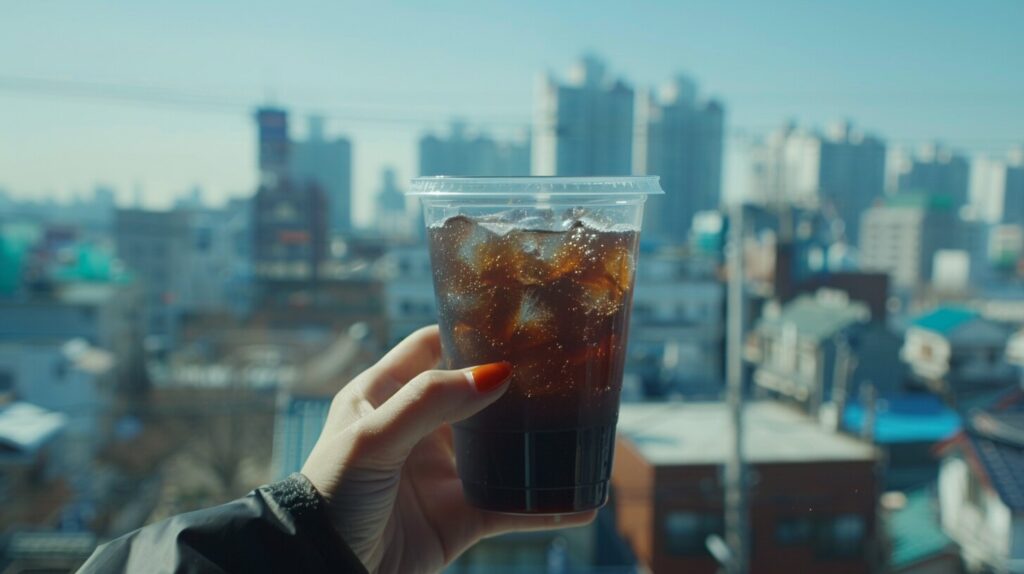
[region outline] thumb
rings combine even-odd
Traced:
[[[379,453],[403,457],[421,440],[445,423],[457,422],[473,415],[496,401],[507,389],[513,367],[507,362],[497,362],[461,370],[435,370],[423,372],[414,378],[362,421],[366,430],[376,435],[375,446],[384,451]]]

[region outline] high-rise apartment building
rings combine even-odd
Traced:
[[[938,144],[931,144],[923,148],[900,169],[897,178],[897,187],[899,191],[922,192],[949,197],[955,210],[967,204],[970,173],[970,165],[966,158]]]
[[[352,143],[344,137],[329,138],[325,136],[323,117],[313,116],[309,118],[307,140],[291,142],[290,173],[292,179],[299,184],[313,183],[320,187],[326,197],[329,208],[329,228],[332,233],[344,235],[352,232]]]
[[[612,80],[607,73],[604,62],[593,56],[585,56],[572,70],[568,81],[563,82],[549,75],[543,78],[537,89],[532,132],[531,169],[534,175],[584,176],[610,175],[629,175],[632,171],[632,151],[634,123],[634,89],[621,80]]]
[[[922,193],[918,194],[902,193],[888,198],[883,205],[874,206],[863,214],[860,232],[860,265],[863,270],[884,272],[890,275],[893,285],[900,288],[912,288],[920,286],[931,278],[933,258],[937,251],[956,246],[957,219],[952,200],[947,197]]]
[[[396,172],[392,167],[386,167],[382,172],[381,186],[375,198],[377,230],[382,234],[389,237],[404,237],[410,235],[412,221],[408,214],[404,192],[399,189]]]
[[[1011,156],[1010,161],[1006,166],[1005,183],[1001,204],[1001,222],[1024,226],[1024,149],[1017,149]]]
[[[724,109],[719,101],[698,101],[696,82],[684,76],[678,76],[658,94],[643,94],[639,96],[636,121],[637,127],[634,145],[634,167],[636,172],[660,176],[665,195],[649,197],[645,212],[644,235],[667,239],[679,243],[685,242],[694,216],[701,211],[713,210],[719,206],[722,172]]]
[[[838,123],[824,133],[800,129],[791,124],[774,133],[752,151],[753,184],[755,200],[765,204],[792,204],[818,206],[834,213],[843,224],[845,235],[849,242],[856,243],[861,215],[884,193],[886,151],[884,142],[878,138],[853,129],[849,123]]]
[[[452,121],[448,135],[442,136],[431,133],[422,137],[419,142],[419,173],[423,176],[445,175],[466,176],[478,175],[483,176],[521,176],[530,174],[530,145],[528,139],[518,140],[497,140],[484,133],[472,133],[464,122]]]
[[[978,158],[971,165],[971,202],[980,217],[992,223],[1000,223],[1024,225],[1024,148],[1018,148],[1011,151],[1006,159]]]

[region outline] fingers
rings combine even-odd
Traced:
[[[507,388],[512,369],[511,364],[502,362],[479,366],[471,369],[451,371],[433,370],[419,374],[360,422],[362,432],[374,437],[374,446],[377,456],[390,456],[403,459],[419,441],[442,425],[469,417],[497,400]]]
[[[482,525],[485,536],[492,536],[508,532],[519,531],[534,531],[576,527],[585,525],[590,523],[597,517],[598,510],[579,513],[558,515],[514,515],[481,511],[480,521]]]
[[[418,374],[436,368],[441,358],[441,348],[439,330],[435,324],[418,330],[407,337],[397,345],[364,374],[365,378],[362,384],[363,394],[374,406],[378,406],[386,401],[405,384]]]

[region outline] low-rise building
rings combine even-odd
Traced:
[[[938,484],[941,508],[941,523],[944,530],[960,547],[962,557],[970,570],[981,572],[1024,573],[1024,393],[1018,390],[996,403],[993,407],[976,412],[971,418],[963,431],[944,443],[938,450],[942,458]]]
[[[862,400],[848,404],[845,410],[842,425],[844,430],[871,441],[885,453],[885,489],[900,491],[933,483],[938,476],[938,462],[933,453],[935,444],[953,435],[962,427],[962,417],[958,412],[944,404],[938,396],[926,391],[881,397],[864,396]]]
[[[425,246],[400,245],[391,247],[385,256],[380,260],[381,272],[387,279],[384,284],[385,308],[388,326],[388,345],[393,346],[410,334],[420,328],[437,322],[437,310],[429,252]]]
[[[13,402],[0,405],[0,531],[5,532],[18,527],[51,528],[58,525],[64,506],[71,498],[61,467],[61,451],[64,447],[60,440],[68,420],[67,416],[24,402]]]
[[[896,353],[898,339],[882,323],[870,321],[871,313],[867,304],[852,300],[842,291],[820,290],[814,295],[802,295],[783,306],[767,309],[746,342],[745,358],[755,365],[753,380],[760,395],[780,397],[796,402],[813,415],[830,413],[835,418],[847,402],[856,398],[864,384],[870,384],[881,393],[899,389],[903,382],[902,369]]]
[[[914,319],[907,330],[900,355],[915,377],[937,392],[946,394],[954,400],[1010,384],[1014,379],[1013,368],[1006,362],[1005,353],[1009,332],[1004,326],[984,317],[977,311],[956,307],[939,307]]]
[[[1011,336],[1007,344],[1006,351],[1006,361],[1017,368],[1022,387],[1024,387],[1024,329],[1021,329]]]
[[[113,362],[113,377],[118,388],[125,390],[144,384],[144,377],[134,376],[133,368],[139,364],[142,346],[136,327],[140,310],[138,292],[131,284],[120,282],[92,282],[77,281],[40,284],[22,296],[0,299],[0,343],[49,346],[59,346],[74,340],[111,355]]]
[[[830,432],[794,408],[775,402],[752,402],[744,407],[743,445],[749,481],[750,569],[751,574],[775,572],[855,573],[876,571],[881,556],[876,527],[876,509],[879,487],[876,468],[880,453],[871,445],[847,435]],[[722,467],[729,458],[731,429],[728,407],[722,402],[708,403],[657,403],[622,405],[614,466],[612,500],[620,533],[630,544],[640,564],[653,572],[715,573],[720,568],[704,544],[710,534],[724,534]]]
[[[366,346],[367,342],[356,333],[339,337],[305,360],[294,380],[278,388],[271,465],[271,474],[276,479],[282,479],[300,470],[319,437],[325,423],[333,398],[344,385],[372,364],[375,355]]]
[[[653,398],[677,393],[689,398],[715,398],[721,394],[723,375],[724,320],[724,285],[713,278],[694,271],[692,259],[668,253],[643,253],[638,264],[631,317],[629,346],[626,371],[640,377],[646,397]]]

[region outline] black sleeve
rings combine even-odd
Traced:
[[[293,572],[365,574],[366,569],[339,536],[328,519],[324,501],[304,476],[294,474],[283,481],[259,488],[242,498],[220,506],[176,516],[135,531],[99,547],[81,569],[80,573],[134,572],[157,573],[194,573],[221,572],[232,573]]]

